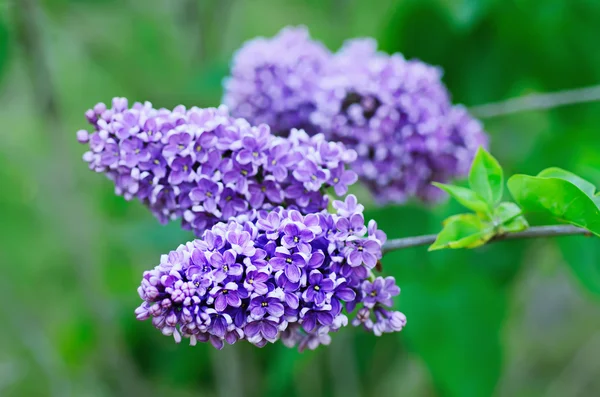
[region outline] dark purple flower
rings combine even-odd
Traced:
[[[233,282],[229,282],[223,287],[216,287],[211,290],[210,294],[215,297],[214,303],[215,309],[219,312],[223,312],[228,306],[233,307],[238,307],[242,304],[241,295],[240,291],[238,291],[238,284]]]
[[[228,169],[223,175],[223,182],[228,186],[234,186],[236,191],[244,195],[247,191],[249,178],[256,174],[256,170],[253,164],[242,164],[235,161],[231,161],[228,167]]]
[[[350,302],[354,301],[356,297],[356,292],[348,284],[343,278],[337,280],[338,285],[335,288],[334,296],[340,300],[346,302]]]
[[[349,323],[343,308],[348,312],[358,309],[358,316],[352,323],[363,326],[377,335],[402,329],[407,321],[403,315],[385,308],[399,291],[393,278],[370,280],[371,255],[375,258],[381,257],[381,242],[386,237],[373,223],[369,224],[367,237],[346,233],[334,233],[332,229],[343,218],[356,229],[365,228],[361,211],[347,215],[320,213],[303,215],[299,210],[277,207],[269,213],[265,211],[251,212],[245,220],[232,219],[226,223],[213,222],[200,239],[180,246],[161,258],[160,264],[144,274],[138,293],[143,302],[135,311],[136,318],[143,320],[151,318],[153,325],[166,335],[172,335],[177,343],[187,337],[192,345],[198,342],[209,342],[218,349],[242,339],[260,347],[281,337],[286,345],[312,348],[329,343],[329,335]],[[303,229],[311,234],[306,242],[295,241],[294,236],[302,236]],[[188,189],[184,196],[192,194],[186,183],[172,191]]]
[[[269,263],[273,268],[274,270],[279,271],[283,270],[286,276],[290,281],[295,282],[299,281],[302,274],[302,270],[306,265],[306,260],[300,253],[291,253],[286,247],[279,247],[276,252],[276,256],[271,259]]]
[[[159,178],[166,176],[167,168],[167,163],[161,153],[160,147],[152,146],[148,146],[148,152],[150,153],[150,157],[147,161],[143,161],[138,164],[139,168],[142,170],[148,171],[156,177]]]
[[[310,258],[307,262],[307,270],[311,270],[320,268],[323,265],[325,260],[325,256],[321,250],[317,250],[319,251],[314,251],[310,254]]]
[[[217,202],[216,200],[219,196],[220,192],[222,189],[221,185],[207,178],[203,177],[197,182],[196,187],[192,189],[190,193],[190,197],[194,203],[201,203],[205,211],[211,213],[215,213],[217,209]]]
[[[308,244],[314,239],[315,235],[312,231],[308,229],[302,224],[298,222],[291,222],[286,225],[283,229],[284,234],[281,240],[283,246],[289,249],[297,247],[300,251],[310,251],[310,247]]]
[[[330,311],[330,307],[328,308],[326,304],[322,309],[317,310],[306,308],[302,309],[301,312],[302,324],[305,331],[310,333],[311,332],[320,326],[330,326],[333,322],[334,318]]]
[[[268,260],[271,258],[267,258],[268,254],[265,249],[257,248],[253,256],[244,258],[244,263],[248,268],[248,270],[253,267],[260,270],[269,271],[269,269],[266,269],[268,265]],[[260,246],[263,244],[255,241],[255,246]]]
[[[298,291],[300,288],[300,282],[294,282],[290,281],[284,273],[282,273],[276,277],[276,283],[279,288],[284,294],[283,298],[288,308],[294,309],[298,309],[299,305],[299,295]]]
[[[257,320],[256,321],[250,322],[245,326],[244,331],[248,338],[248,340],[254,343],[258,342],[262,339],[274,343],[277,339],[279,332],[277,325],[278,324],[273,321],[265,319]]]
[[[233,322],[231,316],[226,313],[220,313],[213,309],[207,309],[206,312],[210,317],[211,321],[210,322],[211,326],[210,327],[209,332],[217,337],[224,338],[225,335],[229,327]]]
[[[331,295],[336,283],[331,278],[324,278],[322,273],[317,270],[312,270],[308,278],[308,286],[301,297],[307,302],[313,302],[317,306],[322,306]]]
[[[247,291],[253,293],[253,294],[264,295],[268,293],[269,289],[267,282],[270,278],[270,274],[264,271],[260,271],[254,267],[248,267],[248,268],[244,282],[244,286]]]
[[[246,201],[230,188],[225,188],[221,194],[221,198],[219,202],[220,207],[222,212],[222,218],[227,219],[242,211],[246,210],[247,206],[248,206]]]
[[[224,280],[230,276],[240,276],[243,272],[243,266],[236,262],[236,252],[232,250],[227,250],[223,253],[219,252],[215,252],[210,255],[210,263],[215,270],[213,276],[216,282],[220,282]]]
[[[251,317],[256,320],[261,319],[266,316],[278,318],[284,315],[284,307],[280,299],[276,293],[272,292],[266,295],[257,296],[251,299],[249,308]]]
[[[248,185],[248,191],[250,196],[249,201],[250,205],[254,208],[261,208],[265,201],[265,197],[269,201],[273,203],[281,203],[283,200],[283,192],[280,185],[276,181],[272,180],[266,180],[261,183],[252,183]]]

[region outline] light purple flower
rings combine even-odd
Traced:
[[[329,172],[326,170],[320,169],[314,162],[309,160],[305,160],[300,164],[296,170],[294,170],[293,175],[298,181],[303,182],[304,187],[310,191],[317,191],[322,185],[329,177]]]
[[[171,135],[168,139],[168,143],[161,152],[165,158],[173,158],[177,155],[184,156],[190,153],[189,147],[192,141],[192,135],[183,132],[177,134]]]
[[[229,231],[226,236],[228,241],[231,245],[233,250],[239,255],[249,256],[250,257],[254,255],[256,251],[256,249],[249,233],[244,231],[244,232]]]
[[[172,161],[171,166],[171,172],[168,179],[169,184],[176,185],[189,181],[190,177],[193,172],[192,168],[193,162],[190,156],[184,157],[177,157]]]
[[[362,283],[362,291],[364,295],[363,302],[365,306],[371,308],[375,306],[375,304],[380,303],[386,306],[392,306],[392,297],[399,295],[400,291],[399,287],[395,283],[394,277],[386,277],[385,279],[381,277],[377,277],[373,282],[367,280]]]
[[[334,188],[337,195],[342,196],[346,194],[349,186],[357,182],[358,178],[357,174],[353,171],[349,170],[346,170],[344,166],[341,164],[332,171],[330,178],[330,182]]]
[[[363,212],[364,208],[363,204],[359,204],[355,196],[353,195],[348,195],[344,202],[337,200],[333,201],[332,205],[337,211],[340,216],[346,218],[350,217],[354,214]]]
[[[345,238],[354,237],[361,237],[368,231],[364,224],[364,219],[363,215],[359,213],[354,213],[351,217],[347,218],[342,217],[336,222],[336,226],[338,231],[338,235]]]
[[[261,141],[256,139],[255,137],[247,136],[242,139],[243,148],[238,152],[236,159],[240,164],[246,164],[251,163],[257,165],[261,165],[264,163],[266,156],[265,149],[267,148],[267,144],[266,140]]]
[[[131,168],[136,166],[140,163],[146,162],[150,159],[151,155],[149,151],[145,146],[144,142],[138,138],[134,137],[123,140],[120,147],[122,152],[123,162],[127,167]]]
[[[381,250],[379,242],[372,240],[365,240],[363,241],[354,241],[348,250],[348,263],[354,267],[364,264],[370,269],[375,267],[378,258],[377,257]]]

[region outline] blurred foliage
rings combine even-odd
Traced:
[[[150,100],[158,106],[217,105],[231,55],[244,41],[258,35],[270,36],[287,24],[306,24],[316,38],[335,50],[347,37],[376,36],[384,51],[401,53],[441,66],[456,102],[474,105],[538,91],[552,91],[600,83],[600,2],[593,0],[280,0],[124,0],[43,0],[36,10],[59,111],[50,116],[38,105],[14,20],[21,1],[0,0],[0,118],[3,123],[0,151],[0,293],[4,323],[0,330],[0,396],[117,396],[121,395],[218,396],[288,395],[293,396],[599,396],[600,252],[597,241],[581,237],[521,242],[503,242],[471,251],[426,253],[422,247],[389,254],[383,261],[384,273],[396,276],[403,292],[397,306],[408,315],[408,326],[402,333],[376,338],[351,327],[334,336],[332,346],[301,354],[279,345],[257,349],[240,343],[216,353],[211,347],[176,345],[146,323],[137,322],[132,312],[139,302],[136,291],[143,270],[155,266],[160,256],[192,236],[173,224],[161,227],[139,203],[128,203],[113,194],[111,182],[89,172],[80,160],[83,150],[75,141],[75,131],[85,126],[84,110],[114,96],[127,96],[132,100]],[[600,102],[486,120],[485,125],[492,138],[492,152],[508,174],[532,174],[551,165],[571,170],[598,185],[600,181]],[[392,238],[436,232],[445,217],[462,211],[456,203],[446,203],[431,209],[415,205],[377,209],[361,190],[369,213]]]

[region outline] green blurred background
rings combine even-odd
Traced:
[[[241,343],[218,351],[209,346],[178,345],[154,329],[149,322],[137,322],[132,312],[140,302],[136,292],[143,271],[156,265],[161,254],[192,238],[175,223],[161,227],[140,204],[114,196],[111,182],[88,171],[81,159],[84,150],[75,140],[75,130],[86,127],[83,112],[96,103],[120,95],[166,107],[184,105],[213,106],[219,103],[230,56],[244,41],[258,35],[271,36],[287,24],[307,24],[313,36],[336,50],[346,37],[376,36],[382,49],[442,66],[454,100],[470,106],[522,95],[598,84],[600,80],[600,0],[42,0],[0,0],[0,303],[0,396],[349,396],[549,396],[600,396],[600,250],[598,241],[579,237],[494,244],[477,250],[427,254],[424,247],[393,253],[383,259],[385,273],[395,276],[403,290],[397,306],[408,316],[408,326],[400,333],[376,338],[350,326],[334,336],[331,346],[302,354],[278,344],[259,349]],[[492,151],[509,172],[535,173],[548,165],[563,166],[600,184],[600,102],[484,120],[492,139]],[[443,217],[461,210],[450,202],[429,210],[418,205],[377,209],[367,200],[368,212],[392,238],[436,232]]]

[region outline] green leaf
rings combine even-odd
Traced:
[[[469,184],[472,190],[479,194],[492,210],[502,199],[504,181],[502,168],[494,157],[481,147],[480,147],[477,152],[472,164],[469,174]]]
[[[459,214],[447,218],[444,222],[444,227],[437,237],[435,242],[429,247],[429,251],[432,251],[447,248],[474,248],[484,244],[493,237],[493,226],[487,222],[483,221],[475,214]]]
[[[600,197],[598,197],[598,193],[596,191],[596,186],[590,182],[582,178],[575,174],[557,167],[552,167],[544,170],[539,173],[537,177],[551,177],[558,178],[566,180],[570,182],[576,186],[595,202],[598,207],[600,204]]]
[[[493,218],[496,224],[502,224],[512,220],[520,215],[521,215],[522,211],[520,207],[514,203],[510,202],[501,202],[498,206],[493,213]]]
[[[526,229],[530,226],[524,216],[518,216],[512,220],[505,223],[499,228],[499,233],[518,232]]]
[[[524,230],[529,227],[529,226],[525,218],[521,215],[522,211],[515,203],[509,202],[501,202],[494,211],[493,216],[493,221],[497,228],[497,233],[515,232]]]
[[[489,212],[489,209],[485,201],[481,198],[479,194],[467,188],[435,182],[431,183],[437,187],[445,191],[455,199],[461,204],[467,208],[472,210],[478,213],[484,214]]]
[[[523,175],[513,175],[508,182],[508,188],[515,199],[524,210],[530,212],[537,212],[550,214],[559,220],[568,223],[584,228],[600,236],[600,211],[594,201],[579,188],[567,180],[553,177],[549,178]]]

